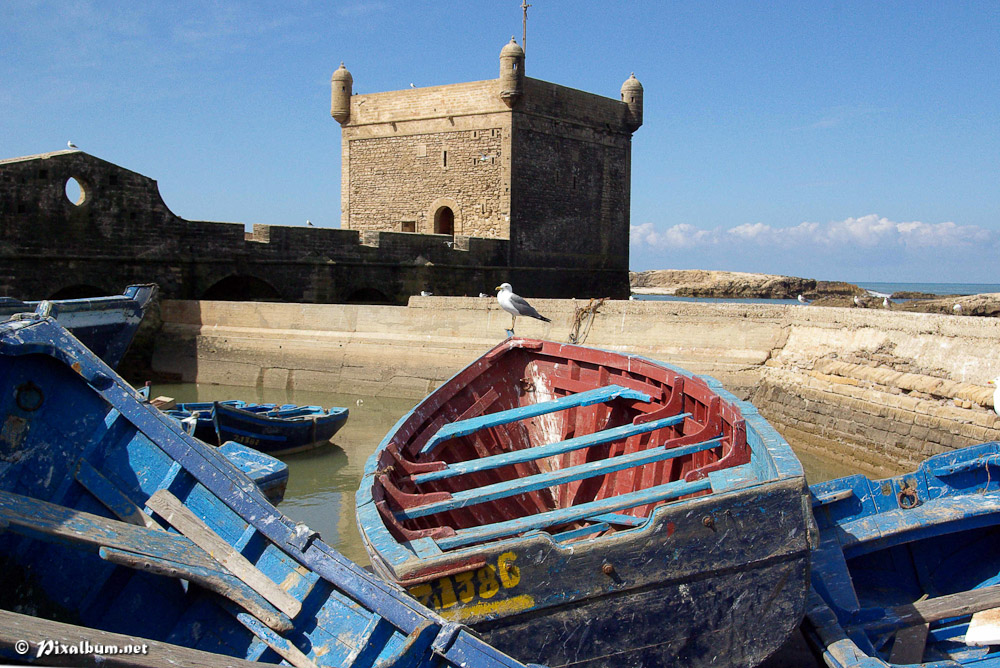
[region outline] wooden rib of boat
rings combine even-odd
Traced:
[[[307,527],[284,516],[220,452],[183,432],[179,425],[148,404],[135,391],[51,318],[36,317],[0,323],[0,555],[4,555],[0,581],[4,604],[49,620],[216,654],[220,666],[237,659],[310,668],[314,666],[516,668],[520,664],[422,606],[400,590],[348,561]]]
[[[498,345],[436,390],[397,423],[369,459],[357,498],[358,523],[375,569],[445,616],[469,624],[490,642],[513,656],[557,666],[756,665],[776,650],[797,627],[803,612],[808,583],[810,518],[803,470],[788,445],[751,406],[724,390],[718,382],[637,356],[527,339],[510,339]]]
[[[319,406],[303,406],[285,405],[277,408],[263,409],[248,406],[240,407],[217,402],[212,412],[215,431],[219,442],[234,441],[272,455],[283,455],[318,447],[327,443],[347,421],[350,412],[347,408],[337,407],[327,410]]]
[[[878,481],[857,475],[813,485],[810,491],[822,542],[813,558],[812,588],[804,628],[806,639],[820,651],[826,664],[834,668],[872,668],[906,665],[938,668],[968,666],[995,668],[1000,665],[1000,443],[990,442],[934,456],[922,463],[915,472]]]
[[[54,318],[100,358],[113,368],[117,367],[127,351],[144,316],[146,308],[157,292],[156,284],[129,285],[122,295],[95,298],[34,301],[24,302],[8,297],[0,298],[0,320],[4,320],[21,313],[33,313]]]

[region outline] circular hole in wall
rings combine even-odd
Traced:
[[[70,177],[67,181],[65,187],[65,193],[69,201],[76,206],[82,205],[86,201],[87,193],[83,183],[74,177]]]

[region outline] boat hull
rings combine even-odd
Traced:
[[[216,404],[213,413],[214,429],[219,442],[234,441],[271,455],[285,455],[312,449],[327,444],[346,422],[348,418],[347,408],[332,409],[328,412],[314,416],[292,419],[286,419],[265,413],[257,413],[222,404]]]
[[[49,317],[0,323],[0,545],[0,585],[5,607],[16,606],[45,619],[212,653],[218,657],[211,665],[242,665],[234,659],[271,663],[287,662],[300,668],[319,666],[461,666],[465,668],[520,668],[520,664],[423,607],[399,589],[372,576],[329,547],[317,533],[283,515],[218,451],[183,432],[179,424],[142,400],[140,395]],[[92,651],[83,651],[91,664],[104,661]]]
[[[742,411],[751,460],[732,467],[719,467],[703,476],[691,475],[694,496],[655,507],[648,518],[633,518],[636,526],[594,536],[526,529],[503,539],[438,550],[427,536],[400,541],[390,533],[376,502],[374,480],[393,463],[377,451],[366,467],[367,481],[358,492],[358,522],[375,571],[406,586],[413,597],[451,619],[470,625],[491,643],[516,657],[556,666],[756,666],[778,649],[797,627],[805,606],[812,534],[804,477],[788,446],[749,404],[742,403],[711,380],[711,392]],[[402,451],[408,419],[432,420],[433,394],[387,436],[380,450],[395,442]],[[634,358],[613,362],[631,370],[653,362]],[[565,437],[549,423],[546,444]],[[428,459],[417,458],[416,467],[434,468]],[[689,391],[697,380],[687,375]],[[553,476],[575,465],[570,461]],[[442,546],[453,539],[443,534]],[[530,405],[516,410],[538,410]],[[712,493],[698,496],[697,489]]]
[[[813,504],[822,539],[813,559],[812,588],[803,625],[804,636],[831,668],[871,668],[905,665],[935,668],[970,666],[993,668],[1000,666],[1000,637],[994,628],[984,647],[976,643],[974,626],[984,620],[989,628],[988,614],[978,621],[972,614],[1000,609],[1000,443],[990,442],[931,457],[912,473],[876,481],[857,475],[812,486]]]

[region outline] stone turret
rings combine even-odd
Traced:
[[[637,130],[642,124],[643,120],[643,88],[633,72],[628,79],[624,82],[621,88],[621,100],[627,105],[628,111],[626,124],[629,130],[633,132]]]
[[[352,94],[353,78],[351,74],[345,67],[342,61],[340,66],[333,74],[331,78],[331,87],[332,91],[331,100],[331,116],[342,125],[348,121],[350,116],[350,103]]]
[[[503,47],[500,53],[500,97],[508,107],[512,107],[523,93],[524,71],[524,63],[525,55],[523,50],[512,37],[510,42]]]

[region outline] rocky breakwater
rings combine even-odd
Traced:
[[[855,295],[865,295],[866,291],[853,284],[777,275],[737,272],[701,270],[655,270],[630,273],[630,283],[635,294],[657,294],[690,297],[723,298],[794,299],[800,294],[808,299],[827,298],[849,298]]]

